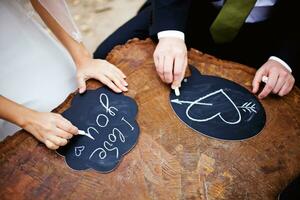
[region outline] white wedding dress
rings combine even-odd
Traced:
[[[63,102],[68,95],[76,89],[75,68],[74,62],[67,51],[56,39],[52,38],[48,31],[33,17],[33,9],[28,9],[30,5],[29,1],[21,0],[0,0],[0,91],[0,95],[34,110],[46,112],[50,111]],[[15,125],[0,119],[0,141],[4,139],[7,135],[11,135],[21,128]],[[75,33],[73,37],[79,37]]]

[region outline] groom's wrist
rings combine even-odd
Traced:
[[[157,37],[159,38],[157,39],[168,38],[173,38],[182,39],[184,42],[185,38],[185,34],[183,32],[175,30],[168,30],[164,31],[158,32]]]

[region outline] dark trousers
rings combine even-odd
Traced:
[[[293,180],[281,193],[278,199],[281,200],[299,200],[300,198],[300,175],[299,177]]]
[[[149,28],[151,20],[151,8],[152,7],[148,6],[147,7],[143,9],[134,17],[119,28],[112,34],[99,45],[94,53],[94,58],[96,58],[105,59],[108,53],[117,45],[125,44],[128,40],[134,38],[145,39],[150,36],[149,35]]]

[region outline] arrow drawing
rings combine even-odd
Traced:
[[[240,123],[241,119],[241,114],[239,110],[240,109],[241,109],[245,112],[253,113],[251,112],[257,113],[255,109],[255,103],[249,102],[244,103],[242,106],[236,106],[236,105],[231,98],[227,95],[223,89],[220,89],[215,91],[197,99],[194,101],[187,101],[178,99],[174,99],[170,102],[180,105],[187,104],[189,104],[186,110],[186,115],[190,120],[198,122],[205,122],[213,119],[217,117],[218,117],[224,122],[228,124],[236,124]],[[210,97],[214,96],[216,95],[223,95],[229,102],[231,104],[238,115],[237,119],[235,120],[227,120],[222,116],[222,112],[220,111],[209,117],[201,119],[202,118],[195,118],[190,115],[190,110],[196,105],[208,106],[212,106],[215,104],[213,103],[206,103],[200,102]]]
[[[190,104],[195,103],[191,101],[187,101],[176,99],[171,100],[172,103],[181,104],[179,105],[186,104]],[[206,103],[198,102],[194,104],[197,105],[204,105],[211,106],[214,104],[210,103]]]

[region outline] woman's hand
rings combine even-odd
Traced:
[[[86,81],[89,79],[93,78],[100,81],[101,82],[106,85],[114,91],[118,93],[119,93],[123,91],[128,91],[127,87],[128,85],[126,81],[124,80],[126,77],[122,71],[115,66],[111,64],[105,60],[97,59],[87,58],[83,61],[81,60],[80,64],[77,64],[77,78],[79,90],[79,94],[85,92],[86,88]]]
[[[57,149],[61,146],[67,145],[69,139],[78,134],[78,129],[70,122],[59,114],[53,113],[45,113],[33,111],[29,111],[26,117],[26,119],[22,127],[23,128],[30,133],[40,141],[44,143],[48,148],[53,150]]]
[[[67,140],[78,134],[78,129],[74,126],[67,120],[58,114],[52,113],[44,113],[35,111],[25,107],[4,97],[0,95],[0,118],[8,121],[17,125],[21,127],[30,133],[34,136],[40,141],[44,143],[48,148],[52,149],[56,149],[62,146],[67,144]]]
[[[109,87],[114,91],[118,93],[129,90],[125,87],[128,85],[125,80],[124,81],[125,76],[118,68],[104,60],[96,59],[92,59],[87,50],[82,42],[79,42],[73,39],[64,29],[47,11],[37,0],[31,0],[32,5],[39,14],[48,27],[51,29],[54,34],[61,42],[69,52],[77,66],[77,78],[78,82],[79,92],[82,93],[86,90],[86,85],[85,81],[89,79],[93,78],[98,80]]]

